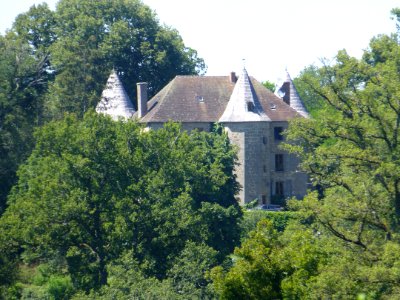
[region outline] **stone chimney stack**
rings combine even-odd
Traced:
[[[231,72],[229,76],[230,81],[231,83],[235,83],[237,82],[237,78],[235,72]]]
[[[140,118],[144,117],[147,113],[147,103],[148,99],[147,90],[148,85],[147,82],[139,82],[141,83],[137,83],[137,97],[138,113],[138,117]]]

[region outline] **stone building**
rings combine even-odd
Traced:
[[[223,125],[232,143],[238,146],[238,153],[239,165],[236,169],[237,178],[242,187],[238,197],[243,205],[257,198],[260,204],[280,204],[283,199],[294,196],[301,199],[305,194],[307,186],[307,176],[296,169],[299,162],[296,157],[287,153],[278,147],[285,138],[280,134],[287,128],[289,120],[298,117],[309,117],[289,75],[284,82],[276,95],[267,89],[259,82],[248,75],[244,68],[238,78],[234,72],[227,76],[177,76],[149,101],[147,100],[147,83],[137,83],[137,111],[133,111],[133,106],[115,72],[111,74],[96,111],[109,114],[115,119],[119,116],[136,118],[150,128],[155,129],[162,127],[164,123],[170,120],[180,122],[185,130],[200,130],[209,131],[214,123],[218,122]]]

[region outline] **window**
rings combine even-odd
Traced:
[[[205,102],[204,101],[204,100],[203,96],[196,96],[196,100],[201,103]]]
[[[267,172],[267,168],[266,165],[263,165],[263,172],[266,173]]]
[[[247,111],[253,111],[254,109],[254,104],[251,102],[247,102]]]
[[[276,181],[278,182],[275,182],[275,195],[278,196],[283,197],[284,195],[284,182],[280,181]]]
[[[267,143],[267,138],[264,136],[263,135],[262,141],[265,146]]]
[[[284,159],[283,154],[275,154],[275,171],[284,171]]]
[[[283,140],[283,134],[282,136],[283,131],[283,127],[274,127],[274,138],[276,141]]]

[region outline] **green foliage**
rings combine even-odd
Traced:
[[[7,195],[16,181],[16,169],[29,155],[34,143],[33,134],[34,128],[56,118],[62,118],[65,112],[74,112],[81,117],[84,113],[97,104],[107,78],[112,68],[116,69],[126,86],[133,88],[127,90],[132,99],[136,98],[134,82],[149,81],[150,96],[158,91],[177,74],[200,74],[206,69],[203,60],[197,57],[196,51],[185,46],[177,31],[165,26],[160,25],[154,12],[140,1],[136,0],[100,1],[63,0],[58,3],[55,11],[51,11],[47,4],[34,5],[25,13],[18,15],[10,31],[0,38],[0,216],[5,208]]]
[[[18,35],[21,40],[28,42],[34,51],[38,52],[42,52],[42,54],[48,53],[48,48],[56,39],[56,35],[54,31],[56,26],[55,13],[51,11],[46,3],[37,5],[33,5],[28,12],[18,15],[15,20],[12,29]]]
[[[168,276],[172,281],[173,287],[178,294],[185,295],[191,295],[192,297],[196,297],[200,299],[211,298],[212,294],[208,285],[210,281],[206,276],[206,274],[212,267],[216,266],[218,261],[217,258],[218,252],[205,244],[199,245],[189,241],[178,257],[176,258],[174,266],[168,271]]]
[[[0,291],[0,299],[69,299],[75,291],[72,284],[71,278],[61,272],[56,273],[54,269],[50,264],[32,265],[21,264],[19,267],[18,280],[16,283],[8,286],[3,285]]]
[[[135,121],[113,121],[108,117],[88,112],[81,121],[71,115],[58,122],[51,122],[36,132],[37,144],[28,160],[18,171],[19,179],[9,198],[9,207],[0,221],[0,227],[4,234],[0,246],[13,245],[10,251],[22,251],[22,256],[26,262],[49,261],[59,258],[59,269],[67,269],[74,287],[88,291],[106,284],[108,276],[107,266],[128,250],[145,278],[163,279],[170,276],[187,287],[191,275],[185,266],[191,258],[203,261],[204,267],[200,269],[193,287],[202,290],[208,284],[202,277],[207,267],[223,260],[240,241],[238,222],[241,216],[241,211],[234,197],[239,188],[233,173],[235,162],[235,152],[225,134],[198,132],[190,134],[181,130],[179,124],[167,123],[163,129],[147,132]],[[69,290],[68,282],[56,279],[54,283],[54,294]],[[190,256],[190,251],[197,253],[195,257]],[[178,272],[176,265],[183,267]]]
[[[298,77],[293,80],[297,90],[306,107],[308,111],[312,117],[317,117],[319,111],[323,109],[325,106],[323,98],[315,91],[314,87],[320,85],[324,84],[319,73],[319,69],[314,66],[309,66],[302,71]]]
[[[276,85],[273,83],[267,80],[267,81],[262,82],[262,83],[264,86],[266,88],[272,92],[275,92],[276,88]]]
[[[119,259],[115,261],[107,268],[110,275],[107,286],[103,286],[100,290],[92,291],[89,295],[81,293],[77,293],[72,299],[146,299],[187,299],[189,295],[182,295],[176,292],[173,287],[170,279],[160,280],[153,277],[144,276],[141,272],[136,261],[132,260],[132,255],[128,253],[124,255]]]
[[[69,299],[72,295],[74,290],[71,279],[69,277],[53,276],[49,278],[48,284],[47,291],[50,296],[50,299],[58,300],[65,299]]]
[[[302,167],[309,172],[315,184],[320,186],[324,202],[310,202],[310,206],[317,207],[320,213],[326,203],[326,214],[319,213],[319,219],[329,228],[339,236],[345,231],[353,233],[344,235],[349,241],[365,248],[379,236],[367,234],[369,226],[375,227],[383,239],[396,233],[400,206],[398,191],[399,185],[396,157],[398,151],[397,136],[398,103],[396,101],[399,90],[400,77],[397,70],[400,63],[398,56],[399,47],[395,41],[387,36],[371,41],[371,51],[365,53],[363,62],[349,57],[345,52],[339,52],[336,66],[324,68],[320,73],[325,75],[325,81],[331,81],[330,86],[319,86],[318,93],[325,98],[330,108],[321,113],[320,118],[304,121],[296,121],[289,132],[288,138],[297,141],[299,146],[288,147],[292,150],[301,152],[303,160]],[[348,221],[343,223],[343,218]],[[332,217],[334,213],[337,217]]]
[[[400,113],[400,47],[397,35],[379,36],[371,40],[370,46],[361,60],[350,57],[344,50],[339,52],[334,63],[318,69],[309,69],[301,75],[308,86],[303,90],[310,91],[312,104],[316,104],[314,118],[293,120],[286,136],[290,144],[284,146],[287,150],[298,154],[302,159],[301,167],[308,173],[316,189],[308,194],[303,201],[290,201],[289,209],[297,210],[295,219],[290,220],[279,234],[271,224],[260,222],[258,226],[235,252],[234,266],[227,270],[220,267],[213,269],[212,275],[215,290],[222,299],[242,298],[261,299],[397,299],[399,295],[400,272],[398,250],[400,243],[399,235],[400,213],[399,145],[398,141]],[[258,219],[255,214],[242,223],[247,226]]]
[[[54,116],[59,116],[66,112],[75,112],[80,115],[97,104],[106,79],[113,67],[121,76],[122,81],[131,88],[127,90],[131,98],[135,98],[135,82],[148,81],[150,96],[159,90],[178,74],[194,74],[201,73],[205,68],[203,60],[197,57],[196,51],[185,46],[181,38],[176,30],[160,25],[153,11],[139,0],[94,1],[84,0],[60,0],[55,13],[56,25],[54,29],[57,39],[50,46],[52,67],[57,71],[55,81],[50,90],[48,107]]]
[[[6,197],[11,187],[16,181],[15,173],[18,166],[29,154],[33,145],[33,141],[32,134],[34,126],[40,123],[41,117],[42,97],[46,88],[45,79],[43,72],[43,61],[41,57],[33,53],[28,44],[20,41],[14,34],[10,33],[5,37],[0,36],[0,183],[0,215],[4,209]]]
[[[278,262],[272,253],[277,244],[277,233],[273,228],[272,223],[265,220],[259,223],[256,231],[252,232],[249,239],[244,242],[240,248],[235,249],[234,253],[237,258],[233,267],[226,274],[221,267],[214,268],[210,274],[214,282],[214,288],[219,295],[220,299],[276,299],[280,294],[280,281],[282,280],[283,274],[279,271]]]
[[[370,41],[370,49],[365,51],[362,61],[349,57],[345,51],[338,52],[335,65],[324,67],[318,70],[320,84],[313,84],[313,91],[324,100],[325,106],[314,119],[292,122],[287,138],[295,143],[287,149],[302,155],[302,168],[309,173],[318,193],[309,194],[304,200],[302,210],[308,214],[316,221],[314,228],[330,241],[339,244],[334,251],[326,247],[331,252],[330,257],[318,271],[318,276],[311,282],[307,283],[316,298],[322,294],[343,298],[363,293],[372,299],[384,297],[396,297],[398,280],[397,276],[398,268],[385,261],[386,246],[399,244],[400,204],[398,158],[399,149],[398,136],[400,109],[398,98],[400,94],[400,72],[399,47],[397,36],[378,36]],[[381,272],[384,264],[389,269],[384,277]]]
[[[268,219],[273,225],[274,229],[281,233],[285,228],[289,221],[297,217],[297,213],[290,211],[279,211],[275,212],[271,211],[255,210],[246,210],[244,213],[243,218],[240,223],[242,240],[248,237],[250,232],[256,229],[257,225],[260,221],[264,219]]]

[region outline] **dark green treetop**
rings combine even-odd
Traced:
[[[181,130],[179,125],[170,123],[163,129],[147,132],[135,121],[113,121],[108,117],[98,115],[91,111],[81,120],[69,115],[62,121],[49,123],[35,133],[37,141],[32,154],[18,172],[19,180],[9,198],[9,205],[0,222],[2,233],[1,247],[10,253],[14,250],[22,253],[26,261],[46,261],[58,256],[63,258],[75,287],[87,290],[106,284],[108,275],[106,266],[124,253],[130,253],[143,274],[161,279],[166,277],[168,272],[180,276],[178,271],[167,271],[180,261],[175,261],[189,241],[209,247],[219,255],[214,259],[222,260],[239,241],[238,219],[242,216],[235,197],[239,187],[232,172],[235,164],[235,152],[225,134],[198,132],[190,134]]]

